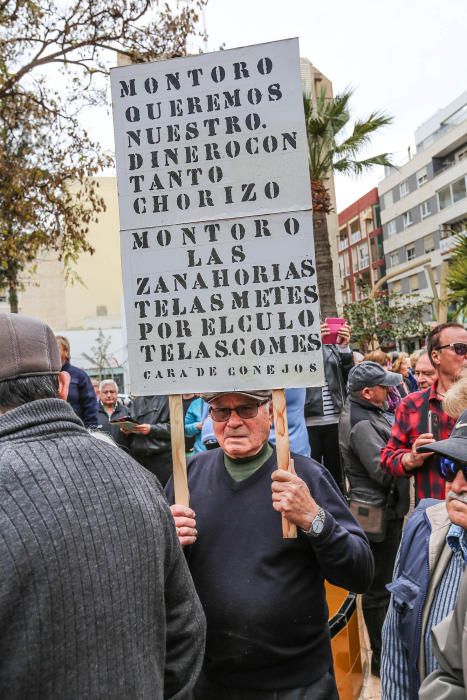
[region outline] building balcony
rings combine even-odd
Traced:
[[[348,248],[349,244],[349,243],[348,239],[339,239],[338,242],[338,250],[341,251],[342,251]]]
[[[369,260],[369,256],[365,256],[365,257],[359,259],[358,264],[358,269],[359,271],[369,267],[370,262]]]
[[[441,239],[440,240],[439,248],[441,255],[445,255],[449,254],[452,250],[458,243],[458,237],[453,235],[449,236],[449,237]],[[457,235],[462,235],[467,236],[467,230]]]
[[[350,243],[351,245],[361,240],[361,231],[356,231],[350,234]]]

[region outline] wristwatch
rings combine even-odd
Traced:
[[[320,507],[317,513],[311,522],[310,526],[308,530],[302,529],[305,534],[313,537],[318,536],[323,531],[325,520],[325,513],[324,509]]]

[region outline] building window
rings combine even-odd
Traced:
[[[384,207],[387,208],[393,204],[393,197],[392,190],[387,191],[383,196]]]
[[[399,186],[399,190],[400,196],[401,198],[409,194],[410,191],[408,181],[403,181]]]
[[[461,178],[452,184],[452,189],[453,203],[458,201],[466,196],[466,184],[465,177]]]
[[[466,197],[466,181],[465,176],[445,187],[438,191],[439,209],[444,209],[448,207],[453,203],[458,201]]]
[[[415,252],[415,246],[413,245],[409,246],[407,246],[406,251],[406,255],[407,261],[412,261],[416,257]]]
[[[416,178],[417,176],[417,185],[419,188],[423,186],[427,182],[428,178],[426,169],[423,169],[418,172]]]
[[[391,292],[394,293],[401,293],[402,289],[401,279],[396,281],[394,281],[391,285]]]
[[[386,228],[388,236],[394,235],[397,231],[396,224],[396,220],[394,219],[387,223]]]
[[[350,243],[351,245],[355,243],[361,239],[360,223],[358,219],[357,219],[352,222],[351,222],[349,226],[350,230]]]
[[[389,266],[392,267],[393,267],[399,264],[399,256],[398,252],[394,252],[389,255]]]
[[[431,213],[430,203],[429,200],[427,200],[420,205],[421,217],[423,219],[429,216]]]
[[[435,247],[434,248],[434,243],[433,234],[424,237],[424,252],[427,253],[434,251]]]
[[[339,259],[339,266],[341,274],[341,278],[343,279],[345,277],[349,276],[350,272],[349,265],[349,257],[348,252],[345,252]]]
[[[438,193],[439,207],[441,210],[446,208],[451,205],[452,201],[451,191],[450,186],[442,188]]]
[[[339,229],[338,248],[340,251],[346,249],[348,246],[347,227],[342,227],[344,228]]]
[[[413,224],[411,213],[412,212],[408,211],[403,213],[403,222],[404,228],[406,228]]]
[[[369,258],[368,249],[366,245],[363,245],[359,247],[359,260],[358,265],[360,270],[367,268],[369,265]]]
[[[412,275],[408,278],[409,282],[409,288],[411,292],[414,292],[419,290],[419,278],[418,274],[414,274],[416,275]]]

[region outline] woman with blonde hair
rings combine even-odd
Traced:
[[[401,352],[397,358],[393,361],[391,370],[402,375],[403,379],[403,383],[397,387],[402,398],[403,398],[413,391],[417,391],[418,387],[415,380],[411,374],[411,366],[409,356],[406,352]]]
[[[376,362],[381,365],[388,371],[391,367],[391,356],[380,349],[369,352],[365,355],[364,360]],[[394,413],[401,400],[401,396],[397,388],[391,386],[389,389],[387,399],[389,410]]]

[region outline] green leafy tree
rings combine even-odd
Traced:
[[[81,253],[94,251],[87,240],[88,227],[105,208],[93,176],[110,164],[110,160],[80,125],[80,116],[83,106],[105,104],[109,63],[115,63],[116,50],[134,62],[185,55],[187,37],[195,32],[199,9],[204,0],[188,0],[178,5],[176,11],[148,0],[0,0],[0,288],[8,290],[11,310],[17,313],[21,274],[33,266],[39,252],[54,251],[64,263],[66,276]]]
[[[87,239],[88,227],[104,209],[104,202],[92,177],[109,163],[109,159],[95,150],[92,141],[70,119],[62,120],[59,115],[52,121],[24,97],[18,104],[24,103],[20,121],[18,109],[9,110],[10,102],[4,102],[0,111],[0,171],[5,174],[0,180],[0,288],[8,290],[11,312],[18,312],[18,292],[21,288],[21,274],[27,269],[33,268],[35,260],[41,251],[55,252],[64,263],[65,270],[69,272],[71,262],[75,261],[81,252],[94,252]]]
[[[456,245],[452,252],[449,269],[446,281],[449,290],[448,301],[456,304],[458,313],[462,313],[464,316],[467,315],[467,222],[465,222],[465,231],[456,235]]]
[[[417,336],[424,337],[429,331],[429,327],[424,320],[430,312],[430,304],[416,295],[401,295],[393,293],[381,292],[373,298],[367,298],[345,305],[344,313],[352,327],[352,338],[355,344],[364,352],[382,347],[391,347],[395,340]]]
[[[359,175],[377,165],[392,165],[389,154],[385,153],[359,160],[359,155],[370,142],[373,134],[381,128],[391,123],[393,118],[381,112],[372,112],[367,119],[356,120],[348,135],[346,135],[351,120],[349,103],[354,90],[348,89],[334,97],[327,97],[324,87],[316,98],[316,105],[311,96],[304,95],[305,118],[308,146],[308,157],[312,191],[313,227],[317,273],[321,309],[323,317],[336,315],[335,291],[328,229],[326,216],[332,211],[328,182],[331,173],[336,172],[352,175]]]

